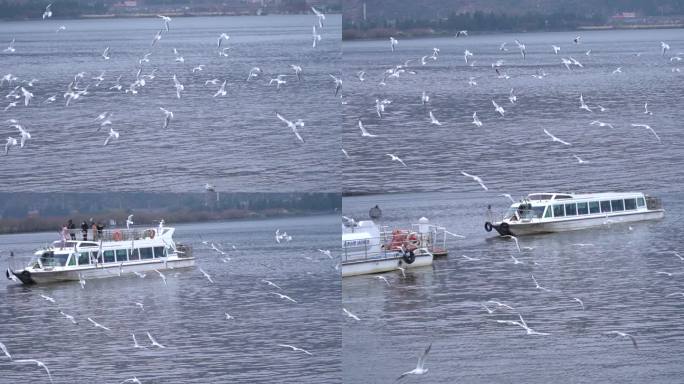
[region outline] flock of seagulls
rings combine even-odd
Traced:
[[[148,68],[151,56],[156,55],[161,48],[160,43],[166,34],[171,33],[172,18],[164,15],[157,15],[162,22],[160,29],[154,34],[149,47],[137,61],[133,81],[127,85],[122,80],[123,75],[119,75],[112,86],[108,87],[107,91],[115,91],[136,96],[157,77],[166,77],[166,74],[157,75],[158,68]],[[0,91],[5,85],[9,87],[9,93],[5,96],[9,101],[3,111],[8,112],[22,104],[26,107],[35,107],[39,105],[32,102],[38,79],[20,79],[8,72],[0,81]],[[69,83],[63,95],[65,108],[94,94],[103,92],[102,84],[108,77],[105,70],[89,82],[86,72],[78,72]],[[104,112],[106,117],[98,121],[99,125],[95,132],[99,132],[104,126],[108,128],[102,142],[103,146],[113,145],[121,136],[129,134],[118,129],[119,122],[110,112]],[[302,82],[305,69],[298,63],[290,63],[289,67],[293,73],[278,74],[267,83],[274,86],[278,90],[288,83],[288,77],[293,77]],[[13,135],[7,137],[5,143],[5,155],[10,155],[15,147],[24,148],[31,133],[23,127],[19,132],[21,139]],[[189,78],[180,73],[170,73],[167,81],[172,81],[176,99],[181,100],[188,87]],[[218,87],[212,94],[214,98],[227,97],[231,85],[227,79],[201,79],[205,86],[214,85]],[[310,10],[315,14],[313,48],[317,47],[322,38],[321,32],[324,28],[325,14],[313,6]],[[220,56],[227,56],[232,47],[226,45],[232,40],[227,33],[221,32],[215,40],[215,52]],[[298,141],[304,143],[301,132],[305,124],[302,118],[290,123],[277,113],[278,118],[287,124]],[[171,107],[161,106],[160,110],[164,113],[162,120],[162,130],[170,129],[174,114]],[[101,52],[100,61],[113,61],[119,58],[115,49],[107,45]],[[1,53],[9,55],[16,54],[20,44],[13,38],[7,47]],[[252,67],[245,79],[253,82],[262,75],[263,71],[258,67]],[[174,62],[183,64],[187,61],[179,49],[172,47]],[[197,64],[192,67],[191,73],[198,77],[207,68],[207,64]],[[58,102],[59,94],[52,94],[45,98],[41,104],[52,104]],[[342,80],[332,75],[335,80],[335,96],[340,94]],[[49,3],[43,14],[43,19],[51,18],[53,14]],[[11,119],[6,121],[19,125],[16,120]],[[64,25],[57,32],[67,30]]]
[[[377,124],[371,127],[367,125],[371,118],[367,116],[353,116],[361,131],[361,137],[369,139],[385,136],[376,129],[383,124],[388,114],[392,114],[401,106],[381,97],[386,88],[392,87],[392,81],[399,82],[406,78],[405,82],[416,83],[431,73],[430,63],[444,60],[440,54],[443,49],[434,47],[431,54],[426,53],[423,57],[405,58],[395,65],[378,74],[378,85],[372,89],[367,85],[371,70],[367,68],[355,68],[350,71],[356,74],[359,91],[345,97],[342,104],[349,104],[351,99],[361,99],[367,94],[371,94],[375,97],[376,105]],[[582,51],[581,47],[587,42],[579,35],[568,42],[574,47],[568,49],[557,43],[550,46],[549,54],[566,56],[560,58],[560,66],[569,70],[591,71],[594,66],[582,62],[572,55],[579,50],[584,56],[597,55],[590,49]],[[454,125],[444,120],[445,116],[432,108],[436,96],[424,89],[416,91],[416,97],[420,97],[420,104],[425,111],[426,121],[435,126],[454,129]],[[598,118],[597,114],[606,112],[608,109],[597,103],[593,103],[584,96],[583,92],[579,92],[579,109],[591,116],[590,125],[617,129],[617,124]],[[551,133],[558,128],[540,126],[539,131],[550,137],[553,143],[559,143],[567,147],[570,152],[567,157],[577,159],[577,164],[585,165],[593,162],[581,158],[575,151],[581,147],[559,137],[563,133]],[[479,110],[470,111],[472,115],[471,127],[485,128],[489,125],[495,127],[497,122]],[[506,69],[506,55],[491,64],[492,77],[504,81],[511,78]],[[516,89],[510,88],[508,99],[510,108],[518,111],[523,108],[526,100],[523,94],[519,94]],[[502,119],[509,118],[508,107],[495,95],[490,98],[494,113]],[[531,54],[523,40],[515,39],[514,43],[523,61],[530,62],[537,57],[538,53]],[[474,66],[480,49],[468,48],[463,50],[462,61],[457,65]],[[646,129],[655,139],[658,144],[663,142],[649,122],[635,122],[623,126]],[[668,57],[670,46],[664,41],[660,43],[660,56],[667,58],[673,63],[681,62],[684,52],[680,52],[675,56]],[[394,37],[389,37],[389,57],[398,57],[402,52],[400,42]],[[389,156],[390,161],[409,168],[418,167],[409,156],[403,157],[399,163],[394,156]],[[540,68],[529,76],[541,80],[552,76]],[[343,148],[344,158],[353,161],[357,155],[351,150]],[[654,116],[647,99],[644,104],[644,117]],[[407,106],[397,113],[405,123],[410,102]],[[504,56],[508,51],[507,42],[502,42],[498,49]],[[467,30],[457,34],[462,44],[467,42]],[[478,87],[477,77],[471,76],[468,82],[469,87]],[[618,67],[610,74],[621,75],[624,67]],[[389,127],[385,131],[392,135],[396,134],[396,130]],[[520,72],[519,78],[529,75]],[[391,154],[396,154],[391,148],[387,148]],[[450,135],[449,131],[444,131],[445,137]],[[441,69],[452,63],[440,65]],[[427,75],[415,76],[421,72]],[[461,130],[461,125],[455,128]],[[370,62],[367,66],[374,66]],[[545,63],[540,65],[549,66]]]

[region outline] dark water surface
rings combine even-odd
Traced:
[[[488,187],[504,193],[517,186],[522,190],[597,190],[660,189],[677,192],[684,181],[679,165],[684,161],[681,96],[684,92],[684,73],[672,71],[684,66],[683,62],[670,60],[674,55],[684,58],[684,36],[679,29],[666,30],[581,32],[580,45],[573,44],[574,32],[498,34],[452,38],[400,40],[394,53],[390,52],[389,41],[344,42],[343,66],[346,75],[343,144],[351,159],[344,159],[344,190],[348,192],[427,191],[476,191],[479,187],[461,176],[461,170],[481,176]],[[384,71],[413,58],[408,69],[417,73],[388,79],[385,86],[378,85]],[[382,120],[375,113],[375,99],[390,99]],[[433,46],[441,50],[438,60],[421,65],[420,57],[432,54]],[[569,71],[561,63],[561,58],[573,57],[583,65]],[[510,79],[499,79],[491,64],[503,59],[500,71],[509,75]],[[572,145],[568,147],[550,140],[543,128]],[[527,57],[523,60],[513,39],[526,43]],[[661,138],[662,144],[647,130],[630,124],[649,124]],[[375,138],[361,137],[358,119],[363,119],[365,127]],[[473,52],[474,67],[465,64],[464,49]],[[593,112],[578,109],[580,92]],[[387,153],[399,155],[409,167],[390,161]],[[423,90],[432,98],[427,109],[420,104]],[[494,111],[492,98],[506,110],[504,118]],[[673,49],[661,56],[660,41],[668,42]],[[427,115],[430,109],[443,126],[432,125]],[[615,128],[588,125],[594,120],[611,123]],[[512,87],[519,101],[513,106],[507,98]],[[472,112],[476,112],[484,126],[473,125]],[[354,77],[357,71],[367,72],[364,83]],[[540,70],[547,74],[542,80],[532,77]],[[558,55],[553,54],[552,44],[562,47]],[[501,42],[507,42],[507,52],[499,51]],[[643,114],[646,101],[653,115]],[[589,162],[580,165],[573,154]],[[468,85],[472,76],[478,86]],[[620,66],[622,73],[611,74]],[[597,104],[607,109],[601,113]]]
[[[382,224],[405,227],[424,216],[467,239],[449,241],[449,257],[436,259],[433,266],[406,271],[406,279],[397,271],[384,274],[391,286],[373,276],[343,278],[343,306],[359,316],[361,322],[346,318],[343,327],[343,373],[345,383],[387,383],[415,367],[418,356],[429,343],[434,343],[426,364],[428,375],[406,382],[480,383],[678,383],[684,373],[680,358],[684,353],[684,327],[680,318],[684,307],[682,296],[666,297],[672,293],[684,291],[684,262],[670,251],[677,251],[684,256],[680,230],[684,209],[681,193],[662,193],[667,216],[660,221],[615,225],[598,229],[518,238],[523,252],[518,252],[512,240],[495,237],[483,229],[486,205],[490,203],[498,210],[509,205],[504,198],[479,193],[424,193],[344,198],[344,215],[366,219],[369,207],[379,204],[383,212]],[[530,328],[549,335],[528,335],[521,327],[497,323],[496,320],[518,320],[517,313],[521,313]],[[493,298],[513,307],[514,311],[499,310],[489,315],[481,304]],[[628,332],[636,338],[638,349],[634,348],[629,339],[615,338],[604,334],[611,331]],[[536,289],[531,274],[539,281],[549,292]],[[584,301],[584,311],[573,297]],[[514,264],[512,255],[524,264]],[[479,260],[469,262],[462,255]]]
[[[5,191],[141,191],[201,191],[206,182],[213,184],[221,191],[338,191],[340,156],[328,156],[332,152],[339,154],[340,102],[334,95],[334,83],[329,74],[339,71],[341,56],[341,19],[339,15],[329,15],[319,47],[312,48],[311,28],[316,19],[313,15],[294,16],[174,18],[159,42],[151,49],[152,39],[163,24],[160,18],[97,20],[63,20],[4,22],[0,24],[1,49],[15,37],[15,54],[0,53],[0,76],[10,73],[22,80],[38,79],[32,87],[18,82],[0,85],[0,95],[5,96],[16,84],[28,88],[35,96],[27,108],[21,99],[17,107],[2,111],[12,99],[3,98],[0,107],[3,154],[6,136],[18,137],[18,132],[3,121],[14,118],[27,128],[33,137],[25,148],[13,151],[1,160],[5,173],[0,188]],[[150,51],[149,63],[144,63],[141,75],[147,75],[157,68],[156,76],[134,95],[110,89],[121,74],[121,83],[125,89],[135,80],[139,59]],[[87,94],[65,107],[64,92],[79,72],[85,72],[80,88],[89,85]],[[110,127],[99,130],[94,118],[106,111],[112,112],[111,127],[120,133],[119,139],[103,148]],[[288,120],[304,119],[305,126],[299,130],[306,143],[300,143],[288,127],[274,116],[277,110]],[[267,83],[279,74],[293,75],[291,63],[303,67],[303,81],[291,75],[279,90]],[[219,57],[216,45],[220,33],[228,33],[231,40],[222,42],[222,47],[231,47],[227,57]],[[162,130],[164,115],[160,107],[173,111],[174,118],[167,129]],[[172,78],[174,74],[184,86],[181,99],[177,99]],[[264,73],[257,79],[246,83],[251,67],[259,67]],[[227,80],[226,96],[213,97],[223,80]],[[185,63],[176,62],[173,47],[184,57]],[[103,71],[105,80],[97,87],[94,79]],[[108,45],[111,59],[105,61],[101,55]],[[58,99],[52,104],[44,104],[44,100],[53,95]],[[205,80],[220,79],[217,85],[205,85]],[[204,69],[193,73],[193,68],[204,63]],[[55,32],[62,23],[66,31]]]
[[[87,281],[84,289],[76,282],[36,286],[20,286],[3,278],[0,284],[0,342],[4,343],[15,359],[38,359],[48,366],[56,383],[117,383],[135,376],[144,383],[172,383],[283,382],[336,383],[341,381],[340,287],[339,272],[334,269],[337,262],[320,253],[318,249],[332,249],[334,254],[339,242],[338,216],[313,217],[183,225],[176,227],[176,241],[194,244],[197,268],[166,272],[168,288],[154,271],[142,279],[134,275]],[[18,266],[28,262],[27,253],[56,237],[49,233],[0,236],[0,260],[4,267],[9,263],[9,251],[13,250],[16,255],[12,263]],[[1,383],[26,382],[49,383],[46,373],[35,366],[10,363],[3,355],[0,359]],[[293,236],[291,243],[276,244],[273,234],[277,228]],[[199,236],[222,247],[228,255],[221,256],[200,242]],[[150,332],[165,349],[151,347],[145,332]],[[312,356],[276,345],[289,344],[311,351]],[[74,325],[60,315],[58,309],[73,316],[80,324]],[[88,321],[88,316],[112,330],[106,331],[96,328]],[[282,292],[299,302],[295,303],[278,298],[272,291]],[[282,291],[263,283],[261,279],[268,279],[281,287]],[[200,272],[199,267],[210,274],[215,283],[211,284]],[[142,349],[134,348],[131,333],[135,334]],[[44,300],[40,294],[55,298],[56,305]],[[144,303],[144,312],[136,306],[135,302]],[[226,320],[225,311],[235,318]]]

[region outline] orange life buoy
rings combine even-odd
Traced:
[[[113,233],[112,239],[113,238],[114,241],[122,241],[123,237],[121,231],[117,230]]]

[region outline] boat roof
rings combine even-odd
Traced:
[[[574,193],[543,192],[541,193],[529,193],[526,200],[535,201],[557,200],[574,199],[618,199],[631,198],[639,196],[644,196],[644,194],[640,192],[614,192],[592,193],[582,193],[580,194]]]

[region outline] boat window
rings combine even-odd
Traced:
[[[78,262],[79,265],[86,265],[90,264],[90,253],[86,251],[87,252],[81,252],[79,253]]]
[[[165,248],[163,247],[154,247],[154,256],[155,258],[159,258],[166,257],[165,250]]]
[[[64,253],[60,254],[56,254],[50,251],[51,252],[44,252],[41,256],[41,264],[45,267],[65,266],[69,255]]]
[[[581,203],[577,203],[577,214],[580,215],[584,215],[588,214],[588,203],[586,202],[579,202]]]
[[[600,209],[599,202],[597,201],[593,201],[589,202],[589,208],[590,214],[600,213]]]
[[[139,256],[138,249],[129,249],[129,260],[133,261],[134,260],[139,260],[140,258]]]
[[[611,203],[612,211],[623,211],[624,209],[624,205],[623,200],[612,200]]]
[[[104,262],[106,263],[115,262],[115,254],[114,250],[108,250],[103,252],[104,256]]]
[[[564,209],[564,205],[562,204],[556,204],[558,205],[553,205],[553,211],[554,217],[561,217],[565,216]]]
[[[611,212],[611,206],[610,201],[601,201],[600,204],[602,213],[607,213]]]
[[[640,197],[638,198],[637,199],[637,206],[639,207],[643,207],[645,206],[645,202],[644,198]]]
[[[152,259],[153,257],[153,253],[152,248],[140,248],[139,250],[141,258],[142,259]]]
[[[544,218],[548,218],[552,217],[552,208],[549,206],[544,215]]]
[[[535,206],[531,208],[534,213],[534,217],[537,218],[542,218],[544,212],[545,206]]]
[[[557,200],[564,199],[570,199],[573,197],[569,195],[555,195],[555,199]]]
[[[127,255],[127,250],[125,249],[117,249],[116,252],[116,261],[119,262],[126,261],[128,260]]]
[[[89,242],[81,242],[79,245],[79,247],[94,247],[98,246],[98,244]]]
[[[515,217],[516,217],[517,208],[515,207],[510,207],[506,213],[505,214],[503,219],[505,220],[509,220]]]
[[[630,198],[632,199],[626,199],[624,200],[625,210],[632,210],[636,209],[636,199],[634,198]]]
[[[68,261],[68,266],[76,266],[76,260],[78,253],[72,253],[69,258]]]
[[[576,203],[568,203],[570,204],[565,204],[565,210],[566,216],[573,216],[577,215]]]

